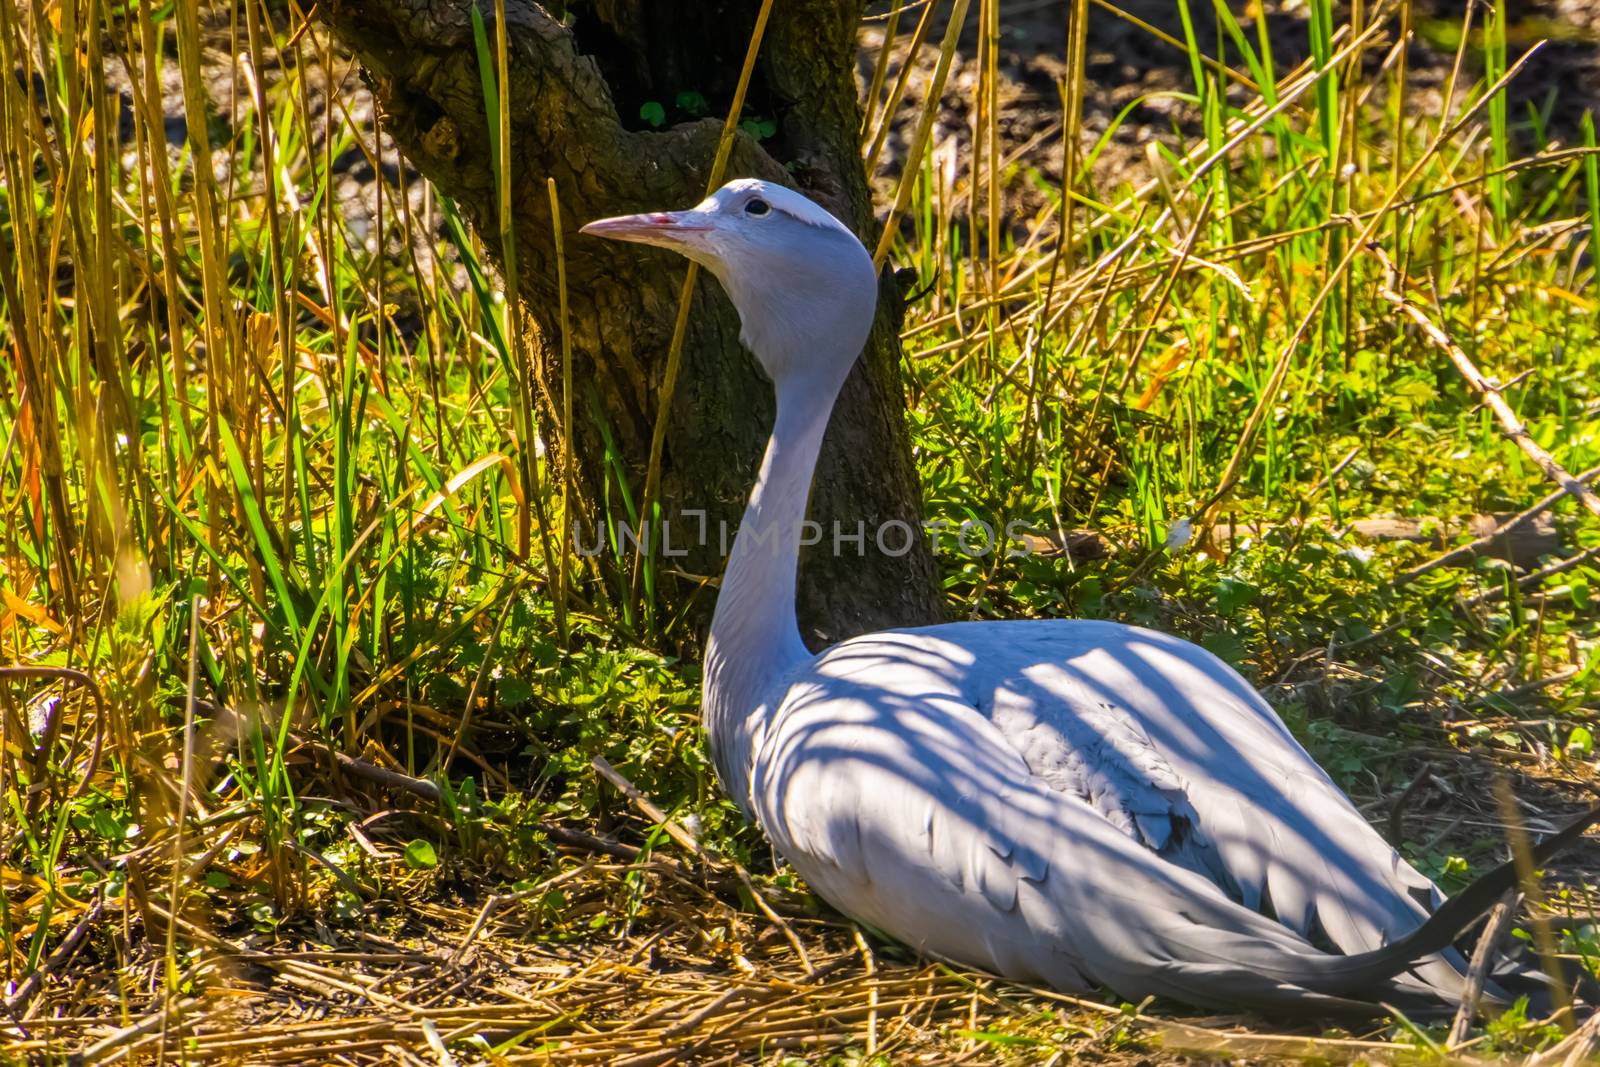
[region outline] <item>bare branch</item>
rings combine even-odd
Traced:
[[[1394,579],[1395,586],[1399,587],[1437,569],[1458,564],[1479,555],[1493,555],[1495,546],[1528,523],[1542,515],[1557,503],[1569,495],[1567,488],[1563,487],[1541,499],[1523,511],[1498,524],[1495,528],[1469,542],[1402,573]],[[1577,481],[1586,484],[1600,473],[1600,467],[1594,467],[1577,476]]]

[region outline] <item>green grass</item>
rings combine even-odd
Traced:
[[[602,755],[667,810],[697,817],[702,839],[763,871],[769,852],[716,790],[697,728],[697,665],[656,640],[668,623],[618,569],[565,554],[563,477],[534,445],[563,431],[535,424],[521,328],[474,236],[415,176],[381,186],[375,252],[339,208],[337,157],[375,153],[374,131],[337,106],[313,119],[304,64],[277,64],[274,54],[333,60],[324,29],[236,10],[260,85],[229,126],[198,90],[201,28],[193,0],[160,11],[67,2],[57,26],[34,5],[0,0],[0,68],[43,61],[37,102],[15,78],[0,79],[0,591],[0,663],[72,671],[65,679],[1,674],[0,967],[11,981],[27,977],[95,900],[201,912],[218,928],[348,927],[442,871],[488,888],[538,880],[554,869],[549,825],[610,825],[619,808],[589,767]],[[952,617],[1091,616],[1155,625],[1199,641],[1260,683],[1339,781],[1363,796],[1404,789],[1422,749],[1480,746],[1512,766],[1548,758],[1547,778],[1592,781],[1600,673],[1600,563],[1530,578],[1492,559],[1397,585],[1395,576],[1434,552],[1413,544],[1364,545],[1343,530],[1352,518],[1515,512],[1550,489],[1438,351],[1381,299],[1382,254],[1400,265],[1412,296],[1506,392],[1534,438],[1572,472],[1600,465],[1599,192],[1592,116],[1564,141],[1487,89],[1514,66],[1502,3],[1457,36],[1461,94],[1444,115],[1390,104],[1417,91],[1385,38],[1335,24],[1331,5],[1312,0],[1308,67],[1283,69],[1258,23],[1182,4],[1194,125],[1165,139],[1159,177],[1138,188],[1092,177],[1110,129],[1060,184],[1020,162],[979,166],[1003,204],[1043,203],[1038,219],[986,207],[927,157],[906,168],[889,255],[934,285],[906,323],[909,413],[929,518],[1097,530],[1119,549],[1108,561],[964,554],[951,535],[940,546]],[[329,791],[348,789],[296,737],[439,783],[446,800],[383,829],[379,843],[403,864],[370,865]],[[212,136],[169,150],[157,100],[166,40],[176,40],[190,126]],[[1493,855],[1494,836],[1408,844],[1419,864],[1445,878]],[[551,936],[600,936],[650,909],[635,881],[611,909]],[[650,491],[616,462],[607,513],[635,525]],[[1553,509],[1570,555],[1600,544],[1600,525],[1567,501]],[[116,102],[95,69],[127,61],[134,139],[118,141]],[[477,23],[488,115],[506,74]],[[1254,533],[1167,547],[1179,522]],[[157,944],[176,992],[196,949]],[[1218,20],[1225,54],[1201,56],[1194,25]],[[1070,247],[1015,240],[1070,218]],[[1257,93],[1224,95],[1217,60],[1253,80]],[[1503,1048],[1548,1036],[1513,1021],[1494,1033]],[[437,220],[448,240],[432,250],[412,243]]]

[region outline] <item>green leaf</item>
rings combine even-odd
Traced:
[[[423,839],[414,839],[406,846],[404,855],[407,865],[413,869],[430,869],[436,867],[438,863],[437,853],[431,843]]]
[[[982,1031],[961,1029],[954,1031],[955,1035],[968,1040],[981,1041],[994,1045],[1005,1047],[1030,1047],[1039,1045],[1043,1043],[1040,1039],[1024,1035],[1007,1034],[991,1031]]]
[[[204,877],[205,884],[214,889],[228,889],[232,884],[231,880],[226,873],[217,870],[207,871]]]
[[[639,108],[639,117],[653,128],[659,128],[665,123],[666,117],[665,108],[657,101],[647,101]]]
[[[691,90],[686,90],[676,94],[675,103],[682,110],[695,117],[703,117],[708,111],[707,101],[701,93]]]
[[[95,811],[92,817],[95,832],[103,838],[114,840],[122,840],[126,826],[108,810],[102,808]]]
[[[1208,651],[1236,667],[1244,663],[1248,655],[1248,651],[1241,640],[1233,634],[1226,632],[1216,632],[1204,636],[1199,643]]]
[[[1432,385],[1419,379],[1412,379],[1399,383],[1391,388],[1390,395],[1395,406],[1410,411],[1416,411],[1425,408],[1438,396]]]
[[[298,644],[301,628],[284,570],[279,560],[273,540],[267,530],[264,516],[248,471],[248,465],[230,427],[225,422],[217,424],[227,466],[234,479],[239,501],[255,543],[259,560],[276,595],[287,622],[291,637]]]
[[[1214,586],[1218,612],[1224,616],[1231,616],[1255,599],[1260,590],[1249,582],[1231,578],[1224,578]]]
[[[1592,732],[1585,726],[1575,726],[1569,735],[1565,749],[1568,756],[1591,756],[1594,751],[1594,740]]]
[[[532,685],[524,679],[519,677],[506,677],[499,681],[497,687],[499,702],[506,706],[515,706],[526,702],[531,699],[534,693]]]
[[[776,122],[768,119],[748,118],[740,121],[740,129],[755,140],[761,141],[774,136],[777,130]]]

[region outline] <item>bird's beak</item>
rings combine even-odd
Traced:
[[[703,212],[683,211],[679,212],[654,212],[608,218],[593,221],[581,227],[580,233],[616,240],[655,245],[681,251],[695,244],[698,236],[713,229]]]

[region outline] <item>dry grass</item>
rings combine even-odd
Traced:
[[[517,907],[502,912],[457,955],[481,910],[429,892],[395,911],[388,935],[341,933],[326,944],[287,937],[230,939],[193,925],[184,927],[184,942],[203,948],[178,997],[162,997],[158,953],[135,950],[121,973],[81,966],[9,1029],[9,1052],[28,1058],[75,1058],[73,1062],[312,1063],[472,1062],[475,1047],[487,1062],[628,1064],[777,1062],[790,1053],[883,1056],[891,1063],[1024,1062],[1089,1055],[1099,1062],[1136,1062],[1155,1052],[1376,1061],[1414,1056],[1415,1043],[1389,1039],[1387,1027],[1345,1039],[1312,1029],[1277,1033],[1248,1018],[1178,1016],[1031,989],[932,963],[883,958],[840,923],[791,918],[814,974],[778,928],[705,887],[719,875],[656,862],[625,864],[584,862],[564,882],[568,914],[604,909],[630,878],[644,878],[650,911],[627,936],[551,943]],[[144,917],[161,924],[167,917],[156,907]]]
[[[1329,1031],[1317,1023],[1275,1026],[1251,1016],[1199,1016],[1175,1006],[1067,996],[921,960],[815,911],[815,901],[766,881],[756,888],[658,812],[606,837],[569,836],[541,881],[493,896],[472,871],[408,870],[404,837],[383,827],[427,811],[403,788],[386,800],[357,790],[342,794],[367,859],[354,874],[392,887],[351,925],[297,924],[267,931],[194,900],[174,925],[159,889],[167,878],[159,845],[123,859],[135,873],[123,901],[84,912],[89,937],[66,936],[67,955],[3,1027],[8,1055],[33,1062],[342,1063],[780,1063],[794,1055],[843,1063],[1042,1062],[1084,1057],[1103,1063],[1311,1058],[1323,1062],[1407,1062],[1444,1055],[1423,1033],[1379,1021],[1359,1032]],[[1430,844],[1505,833],[1503,811],[1475,784],[1499,772],[1495,763],[1444,749],[1415,754],[1428,761],[1402,798],[1358,797],[1372,819]],[[1543,765],[1518,781],[1530,830],[1549,830],[1571,811]],[[1583,889],[1583,874],[1600,866],[1600,847],[1567,857],[1555,916],[1596,911]],[[1487,1046],[1483,1033],[1453,1047],[1449,1060],[1471,1063],[1516,1037],[1514,1029]],[[224,822],[198,830],[188,846],[204,855],[225,848],[233,833]],[[681,841],[643,852],[623,840],[653,840],[652,826],[666,825]],[[169,930],[181,947],[174,982],[164,975]],[[1545,1050],[1546,1063],[1562,1063],[1583,1032]],[[85,943],[115,946],[115,953],[77,950]],[[753,890],[769,898],[759,910],[748,899]]]

